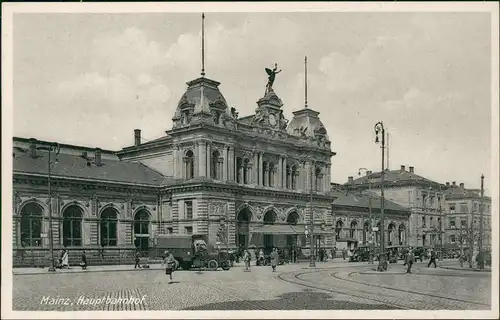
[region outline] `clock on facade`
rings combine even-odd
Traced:
[[[270,114],[269,117],[269,121],[270,125],[274,126],[276,123],[276,118],[274,114]]]

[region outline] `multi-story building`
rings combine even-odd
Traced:
[[[439,247],[441,243],[442,229],[442,221],[444,212],[445,198],[444,196],[445,186],[439,183],[415,174],[415,168],[411,166],[407,169],[403,164],[399,170],[388,170],[384,171],[384,194],[385,198],[411,210],[411,215],[409,219],[408,244],[412,246]],[[352,190],[366,190],[370,189],[373,193],[380,195],[381,177],[381,172],[377,172],[367,171],[365,175],[356,179],[351,176],[345,186]]]
[[[445,246],[452,248],[459,248],[463,249],[470,248],[473,238],[477,246],[480,237],[482,237],[483,248],[491,249],[491,198],[486,196],[481,197],[480,189],[466,189],[463,182],[459,184],[446,182],[446,188],[445,193],[446,199],[445,210],[445,219],[444,223],[445,229]],[[482,212],[483,218],[483,228],[480,233],[480,217]]]

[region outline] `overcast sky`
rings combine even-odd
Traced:
[[[253,114],[258,99],[264,94],[267,77],[264,69],[276,63],[282,71],[277,77],[273,88],[283,101],[285,115],[290,120],[294,111],[303,107],[304,54],[308,56],[309,106],[320,113],[337,156],[332,158],[332,181],[343,183],[361,167],[380,171],[380,149],[374,142],[373,125],[382,120],[390,133],[390,169],[396,169],[401,165],[414,166],[416,173],[435,180],[464,182],[467,187],[479,187],[481,173],[490,174],[490,75],[490,21],[486,13],[210,13],[206,17],[206,77],[222,82],[220,88],[229,104],[237,108],[241,116]],[[171,126],[171,118],[188,81],[200,76],[200,14],[186,13],[162,14],[17,14],[14,19],[14,135],[117,150],[133,143],[133,130],[139,128],[147,140],[161,137]]]

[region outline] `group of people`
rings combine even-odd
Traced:
[[[279,261],[279,254],[277,248],[273,248],[271,253],[270,254],[270,262],[273,272],[275,272]],[[246,272],[250,272],[250,263],[252,259],[252,256],[248,248],[246,250],[245,248],[243,255],[243,259],[245,264],[245,268],[244,271]],[[264,253],[262,249],[261,249],[259,253],[259,255],[258,259],[265,259]]]
[[[402,265],[407,266],[407,268],[406,273],[410,274],[412,266],[415,261],[415,253],[413,248],[409,246],[408,250],[405,255],[404,260],[404,264]],[[434,249],[430,249],[429,254],[429,261],[427,266],[429,269],[431,265],[434,265],[434,268],[438,267],[437,266],[436,261],[437,255]]]
[[[69,264],[69,253],[67,249],[63,249],[62,251],[61,249],[59,256],[55,262],[55,266],[60,269],[71,269],[71,268]],[[87,258],[85,250],[83,250],[81,255],[81,259],[79,264],[82,269],[83,270],[87,270]]]

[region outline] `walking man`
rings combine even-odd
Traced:
[[[140,263],[140,253],[138,249],[136,250],[135,259],[135,264],[134,269],[138,268],[136,267],[141,268]]]
[[[276,270],[276,267],[278,263],[279,256],[276,248],[273,248],[273,250],[270,255],[271,260],[271,264],[273,272],[277,271]]]
[[[251,255],[247,248],[244,252],[244,257],[243,257],[245,264],[245,272],[250,272],[250,267]]]
[[[344,261],[346,258],[347,252],[346,248],[343,248],[342,251],[342,255]]]
[[[436,268],[437,267],[436,262],[436,254],[434,250],[435,249],[431,249],[430,254],[430,259],[428,265],[428,269],[432,263],[433,265],[434,263],[434,268]]]
[[[409,274],[411,273],[411,269],[414,261],[414,256],[413,249],[410,247],[406,256],[406,261],[407,269],[406,273]]]
[[[82,268],[82,270],[87,270],[87,257],[85,251],[83,251],[81,257],[81,262],[80,264]]]

